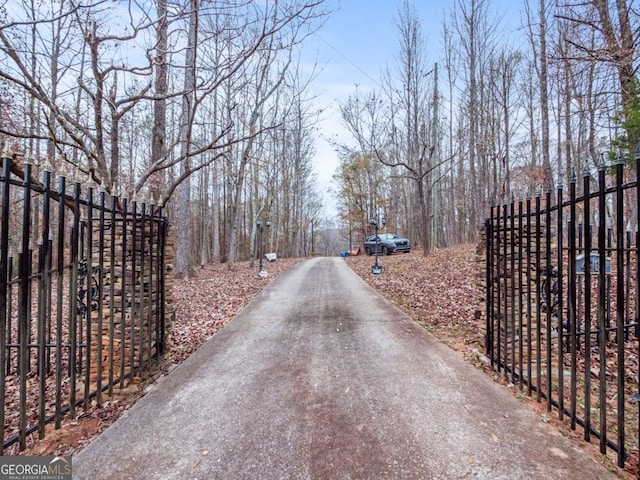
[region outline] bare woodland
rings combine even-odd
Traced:
[[[409,290],[404,308],[424,323],[476,344],[481,341],[471,309],[475,298],[472,247],[491,203],[525,196],[597,170],[602,154],[623,157],[634,166],[640,131],[640,90],[637,77],[640,24],[639,0],[520,0],[517,25],[490,0],[455,0],[446,5],[440,31],[426,31],[413,2],[398,0],[395,56],[381,60],[376,88],[355,87],[339,108],[341,121],[353,140],[335,145],[341,161],[333,179],[339,217],[326,220],[315,172],[317,128],[325,107],[310,93],[322,64],[310,62],[304,45],[341,9],[338,0],[86,0],[0,0],[0,141],[7,155],[15,152],[14,174],[23,175],[22,164],[32,158],[35,184],[45,169],[116,196],[162,207],[174,225],[178,312],[184,321],[174,332],[176,363],[186,356],[234,315],[238,306],[264,285],[251,262],[267,250],[281,257],[303,257],[320,251],[331,254],[357,246],[371,230],[371,220],[384,221],[386,230],[408,237],[425,256],[442,247],[465,244],[452,254],[421,259],[414,252],[397,272]],[[637,203],[629,201],[626,228],[637,228]],[[368,259],[348,259],[354,269],[368,275]],[[24,198],[15,193],[8,211],[18,211]],[[394,279],[387,274],[368,279],[374,284]],[[330,247],[331,232],[339,232],[340,241]],[[9,248],[19,252],[19,234]],[[297,260],[271,267],[278,272]],[[447,290],[449,298],[429,302]],[[211,291],[201,290],[203,274]],[[394,268],[401,257],[385,260]],[[203,299],[216,304],[198,307]]]
[[[175,227],[178,276],[189,276],[194,266],[221,259],[230,265],[253,254],[258,217],[270,219],[273,227],[265,232],[266,248],[283,256],[303,256],[309,252],[308,232],[312,221],[320,215],[320,194],[310,187],[313,183],[311,131],[318,113],[304,90],[315,73],[300,71],[300,45],[320,26],[327,12],[322,1],[302,2],[298,0],[269,2],[238,1],[136,2],[62,2],[5,2],[0,5],[1,97],[0,134],[12,149],[34,158],[39,168],[48,167],[86,183],[94,182],[106,192],[165,207]]]
[[[370,219],[384,218],[389,228],[409,237],[428,254],[436,248],[475,240],[478,229],[491,203],[534,193],[541,188],[567,181],[571,174],[595,171],[601,154],[621,149],[631,162],[639,136],[637,67],[640,19],[637,2],[597,0],[581,2],[526,0],[520,3],[520,25],[510,24],[492,2],[485,0],[456,0],[446,13],[440,34],[424,31],[412,3],[401,4],[396,21],[398,36],[397,54],[383,73],[378,91],[355,91],[342,107],[342,117],[356,141],[341,148],[341,165],[336,174],[342,214],[352,237],[368,234]]]
[[[3,0],[0,4],[0,138],[22,157],[27,154],[36,160],[36,173],[44,167],[96,185],[107,192],[163,206],[175,225],[177,275],[189,276],[195,266],[216,262],[234,263],[256,257],[259,218],[272,223],[264,232],[265,249],[286,257],[312,254],[315,229],[324,224],[321,192],[314,187],[315,128],[322,108],[308,92],[316,72],[301,60],[305,41],[322,28],[329,15],[339,15],[339,4],[325,0],[216,0],[152,0],[144,2]],[[474,240],[490,202],[564,180],[574,171],[583,172],[598,164],[600,153],[619,148],[632,159],[640,125],[637,76],[639,12],[636,0],[593,0],[582,2],[525,0],[519,5],[520,25],[511,25],[489,0],[457,0],[447,7],[441,32],[426,32],[411,1],[398,2],[396,56],[381,60],[379,89],[357,89],[340,107],[343,123],[354,138],[350,145],[337,145],[341,161],[334,179],[343,243],[362,240],[372,218],[385,219],[388,229],[407,236],[427,254],[438,247]]]

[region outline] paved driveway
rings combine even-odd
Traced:
[[[615,478],[517,401],[513,395],[438,342],[368,286],[337,257],[313,259],[298,265],[271,283],[236,318],[168,376],[113,425],[73,459],[74,478],[91,480],[108,479],[453,479],[464,478],[511,479],[594,479]]]

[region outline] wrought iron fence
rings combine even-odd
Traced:
[[[86,410],[92,400],[101,403],[104,395],[146,376],[161,364],[165,355],[168,317],[165,294],[165,259],[167,243],[168,221],[159,207],[110,195],[86,182],[61,176],[56,179],[46,168],[37,174],[29,163],[19,166],[13,155],[6,153],[2,155],[0,203],[0,397],[5,398],[0,410],[0,422],[3,426],[2,453],[15,444],[24,450],[28,435],[36,432],[43,439],[47,424],[53,422],[58,429],[65,415],[75,418],[79,409]]]
[[[586,441],[597,439],[601,454],[614,453],[619,466],[638,461],[639,427],[638,404],[640,324],[638,320],[640,274],[638,220],[640,197],[638,193],[638,166],[631,170],[619,155],[613,165],[606,165],[603,157],[597,169],[597,179],[588,168],[580,180],[573,174],[566,192],[562,184],[554,191],[550,185],[536,195],[507,201],[492,207],[484,228],[486,243],[486,351],[494,367],[517,388],[547,405],[548,412],[554,411],[574,429],[581,427]]]

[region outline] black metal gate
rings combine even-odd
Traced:
[[[637,463],[639,424],[637,393],[639,381],[639,329],[638,314],[640,266],[638,255],[638,213],[640,209],[638,190],[638,168],[629,169],[619,155],[614,165],[608,166],[602,158],[595,180],[590,170],[584,171],[581,181],[573,174],[566,192],[561,184],[554,192],[550,185],[542,192],[494,205],[485,224],[486,249],[486,351],[494,368],[521,390],[547,403],[547,410],[568,421],[572,429],[581,428],[587,441],[598,439],[601,453],[616,452],[618,466],[623,467],[632,456]]]
[[[3,450],[16,443],[24,450],[28,435],[37,431],[41,439],[45,436],[45,426],[52,421],[58,429],[65,414],[74,419],[78,408],[87,409],[91,398],[101,402],[104,393],[144,377],[162,362],[166,342],[165,277],[164,259],[169,223],[159,208],[144,202],[131,201],[106,194],[86,179],[58,177],[55,185],[52,173],[45,167],[36,172],[33,165],[26,163],[20,169],[11,154],[3,154],[0,199],[0,394],[5,400],[0,410],[0,422],[3,426]]]

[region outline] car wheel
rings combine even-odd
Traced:
[[[388,255],[390,254],[389,249],[385,246],[383,246],[382,249],[382,254],[384,255]]]
[[[365,252],[367,256],[370,256],[371,254],[371,252],[369,248],[367,248],[369,247],[365,248]]]

